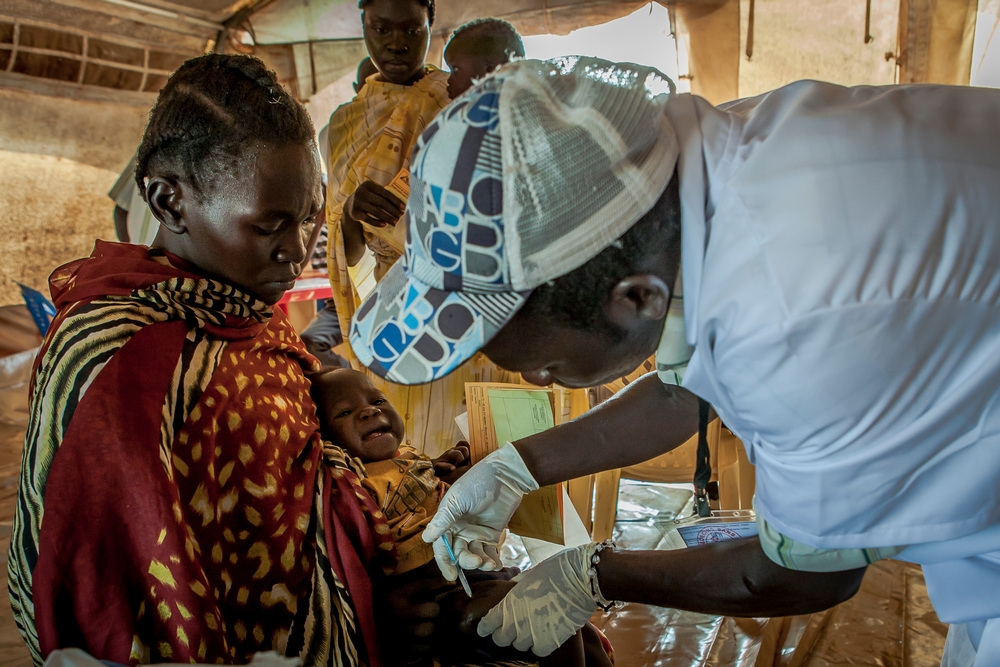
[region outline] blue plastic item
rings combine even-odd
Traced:
[[[17,283],[19,286],[26,305],[42,336],[46,334],[51,322],[57,311],[53,304],[40,292],[21,283]]]

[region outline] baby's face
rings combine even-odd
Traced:
[[[405,430],[402,418],[385,397],[364,374],[348,369],[343,369],[320,377],[313,385],[312,393],[317,405],[323,436],[330,441],[366,463],[390,459],[394,457],[403,438]]]
[[[472,54],[459,48],[450,48],[444,57],[451,71],[448,83],[448,91],[450,99],[455,99],[470,88],[471,88],[475,81],[484,77],[498,66],[495,58]]]

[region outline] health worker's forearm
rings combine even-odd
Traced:
[[[786,569],[768,560],[756,537],[672,551],[628,551],[613,553],[608,550],[601,552],[597,568],[599,585],[605,598],[660,606],[707,614],[743,617],[771,617],[813,613],[831,607],[852,597],[858,591],[865,568],[841,572],[817,573]]]
[[[523,460],[539,485],[543,486],[603,471],[637,464],[672,450],[687,441],[698,430],[698,401],[694,394],[678,386],[662,384],[654,372],[631,384],[613,398],[573,421],[514,443]]]

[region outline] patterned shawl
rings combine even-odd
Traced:
[[[101,659],[130,664],[156,662],[245,662],[260,649],[302,656],[308,665],[380,665],[367,569],[381,552],[391,555],[392,546],[382,514],[361,487],[357,469],[344,460],[324,456],[305,372],[318,368],[284,317],[231,286],[200,276],[182,260],[141,246],[98,242],[92,256],[57,269],[51,277],[52,295],[58,311],[37,359],[8,568],[14,616],[37,665],[55,648],[78,646]]]

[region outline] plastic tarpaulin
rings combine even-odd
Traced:
[[[677,25],[692,91],[717,104],[735,99],[754,96],[800,79],[817,79],[848,86],[905,83],[929,83],[968,85],[978,0],[874,0],[846,3],[836,0],[706,0],[702,2],[681,2],[676,5]]]
[[[714,0],[709,2],[678,4],[676,11],[678,29],[686,56],[692,91],[717,104],[739,98],[754,96],[800,79],[817,79],[845,85],[890,84],[895,81],[895,61],[885,55],[896,51],[898,0],[871,0],[870,6],[863,2],[846,4],[837,0],[814,0],[806,4],[792,0]]]
[[[24,305],[0,307],[0,552],[6,557],[11,531],[21,454],[28,420],[29,388],[33,363],[42,339],[32,318]],[[15,626],[9,603],[0,607],[0,667],[26,667],[31,664],[27,648]],[[4,566],[0,581],[6,589],[6,570]]]
[[[28,391],[33,363],[42,339],[34,320],[25,306],[8,306],[0,308],[0,445],[8,447],[13,451],[20,449],[23,443],[23,431],[27,424],[29,395]]]
[[[629,14],[648,2],[633,0],[498,0],[471,2],[460,0],[438,0],[436,7],[437,16],[433,29],[436,34],[444,34],[467,21],[482,17],[493,16],[509,20],[523,35],[544,34],[567,34],[575,29],[607,22]],[[251,21],[256,44],[300,43],[312,41],[361,39],[362,32],[356,0],[277,0],[252,16]]]
[[[362,38],[362,27],[359,18],[358,6],[356,0],[277,0],[252,16],[251,21],[255,42],[261,44],[295,43],[324,40],[357,39]]]
[[[947,626],[936,619],[919,565],[889,560],[870,565],[858,593],[850,600],[824,612],[811,615],[769,619],[720,617],[631,603],[608,614],[598,612],[591,620],[612,640],[618,664],[633,667],[829,667],[840,665],[875,667],[939,667]],[[661,485],[622,481],[614,539],[620,547],[630,549],[664,549],[674,519],[692,514],[691,492]],[[504,546],[505,563],[524,567],[528,562],[514,558],[516,545]]]
[[[44,667],[104,667],[109,664],[95,659],[79,649],[72,648],[54,651],[47,659]],[[296,667],[302,664],[300,660],[282,657],[272,652],[257,654],[248,667]],[[179,665],[173,665],[163,664],[163,667],[182,667]]]
[[[937,83],[963,85],[969,85],[978,4],[978,0],[900,0],[899,55],[900,83]]]

